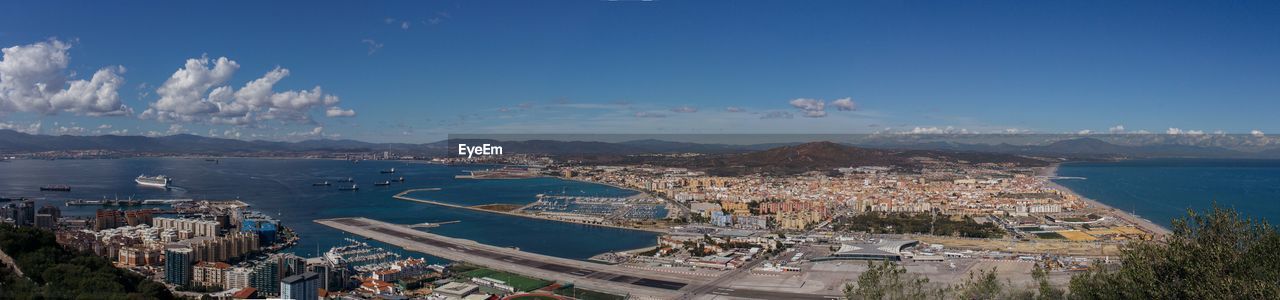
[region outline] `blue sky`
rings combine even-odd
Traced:
[[[34,1],[6,3],[0,11],[0,47],[6,50],[0,76],[0,127],[49,134],[195,134],[249,139],[294,140],[325,137],[380,141],[427,142],[455,133],[858,133],[881,132],[1106,132],[1122,128],[1126,132],[1280,132],[1280,1],[674,1],[629,1],[272,1],[178,2]]]

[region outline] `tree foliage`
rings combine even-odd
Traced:
[[[70,251],[58,245],[52,233],[28,227],[19,227],[3,224],[0,228],[0,249],[13,258],[28,278],[21,278],[10,272],[0,274],[0,299],[41,299],[45,298],[62,299],[172,299],[173,295],[161,284],[113,266],[107,259],[90,254]]]
[[[1280,237],[1275,229],[1266,222],[1242,218],[1237,211],[1214,206],[1207,215],[1188,210],[1188,217],[1173,220],[1172,234],[1161,241],[1136,242],[1123,250],[1120,265],[1111,269],[1099,267],[1073,277],[1070,284],[1072,298],[1083,299],[1276,299],[1280,298]]]
[[[979,238],[995,238],[1002,237],[1005,231],[997,225],[990,223],[977,223],[968,218],[963,218],[959,221],[951,220],[949,216],[939,215],[932,215],[928,213],[884,213],[873,212],[859,215],[838,217],[833,223],[833,229],[840,231],[858,231],[872,233],[881,233],[896,234],[917,233]]]

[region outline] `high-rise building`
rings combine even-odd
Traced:
[[[275,242],[278,227],[278,221],[264,216],[256,215],[251,215],[246,217],[241,222],[240,230],[244,232],[252,232],[258,234],[260,244],[265,246]]]
[[[24,200],[10,203],[0,206],[0,221],[7,219],[11,220],[15,225],[22,226],[32,226],[35,221],[35,216],[36,206],[34,200]]]
[[[226,279],[224,285],[224,289],[230,289],[250,287],[254,274],[252,268],[236,267],[227,271]]]
[[[263,296],[278,295],[279,291],[279,284],[281,277],[279,260],[273,259],[267,259],[254,266],[253,275],[250,281],[250,286],[258,290],[259,294]]]
[[[226,277],[231,266],[222,262],[214,262],[202,261],[193,266],[193,272],[192,285],[209,288],[222,288],[226,283]]]
[[[58,207],[51,205],[45,205],[36,212],[34,220],[34,226],[38,228],[50,230],[56,229],[57,223],[61,216],[61,212]]]
[[[212,220],[193,219],[183,218],[163,218],[154,218],[152,223],[153,227],[161,229],[174,229],[180,232],[189,232],[192,237],[214,237],[218,235],[219,231],[219,222]]]
[[[193,277],[192,264],[194,263],[192,259],[192,249],[178,245],[166,249],[165,255],[165,281],[169,283],[176,284],[180,286],[189,286]]]
[[[319,287],[320,277],[317,273],[311,272],[304,272],[304,273],[283,278],[280,283],[280,298],[300,300],[315,300],[319,298],[318,291]]]

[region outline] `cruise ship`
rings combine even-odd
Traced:
[[[171,179],[163,175],[159,175],[151,177],[144,175],[139,175],[134,181],[141,185],[155,187],[168,188],[171,183]]]

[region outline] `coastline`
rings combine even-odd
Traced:
[[[1170,234],[1171,230],[1132,213],[1117,209],[1101,202],[1097,200],[1086,197],[1064,186],[1053,181],[1051,178],[1058,177],[1058,169],[1061,163],[1055,163],[1038,171],[1038,175],[1046,177],[1045,181],[1050,187],[1065,193],[1072,195],[1091,206],[1108,211],[1112,215],[1138,226],[1158,237]]]

